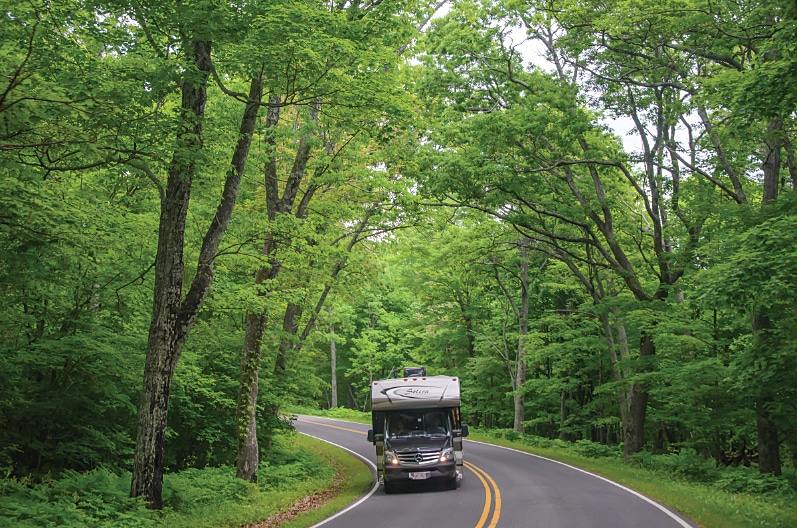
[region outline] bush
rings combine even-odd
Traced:
[[[712,461],[704,457],[691,448],[686,448],[675,454],[659,455],[641,452],[633,455],[631,462],[638,464],[646,469],[665,472],[674,476],[695,482],[711,483],[718,479],[721,472]]]
[[[183,527],[218,526],[224,523],[243,525],[267,517],[273,505],[293,502],[306,494],[325,487],[334,479],[335,471],[320,456],[298,445],[296,436],[275,436],[273,445],[261,452],[261,461],[256,485],[235,477],[235,468],[227,466],[199,469],[189,469],[165,475],[163,490],[164,510],[150,511],[142,500],[130,498],[130,474],[118,475],[103,469],[82,473],[67,470],[59,480],[5,477],[0,480],[0,528],[24,528],[59,526],[70,528],[117,527],[145,528],[157,526]]]
[[[733,493],[740,493],[759,494],[783,498],[793,498],[797,493],[789,481],[784,478],[759,473],[756,469],[752,468],[739,467],[737,468],[728,468],[724,469],[715,484],[720,489]]]
[[[234,469],[229,467],[215,467],[217,468],[189,469],[167,475],[164,480],[163,493],[164,506],[177,512],[188,512],[196,508],[223,504],[227,502],[244,500],[256,491],[252,484],[237,478]]]
[[[0,481],[0,526],[18,527],[22,528],[44,526],[89,527],[112,526],[127,527],[145,527],[158,525],[154,513],[147,509],[143,501],[129,497],[130,478],[115,475],[109,471],[100,469],[81,474],[70,470],[59,480],[45,479],[39,483],[34,483],[28,478],[5,478]]]
[[[577,440],[573,449],[579,454],[588,458],[617,458],[621,457],[622,453],[620,450],[614,447],[588,440]]]
[[[522,435],[512,429],[493,429],[495,430],[485,431],[489,434],[497,438],[501,438],[510,441],[520,441]]]

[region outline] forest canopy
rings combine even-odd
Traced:
[[[240,479],[254,481],[260,457],[286,423],[279,409],[291,405],[368,409],[368,383],[410,364],[462,378],[463,418],[473,427],[502,428],[571,442],[585,440],[622,448],[624,457],[689,449],[718,464],[748,464],[777,477],[797,460],[797,171],[793,143],[797,130],[797,10],[793,2],[746,3],[702,0],[518,1],[167,2],[0,0],[0,355],[0,465],[9,475],[38,477],[100,467],[133,474],[131,493],[160,508],[163,472],[230,465]]]

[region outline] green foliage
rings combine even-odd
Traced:
[[[710,460],[691,449],[687,448],[673,454],[657,455],[646,453],[640,453],[634,456],[630,462],[652,470],[661,471],[678,477],[700,482],[715,482],[722,471]]]
[[[640,453],[634,456],[630,463],[655,472],[659,472],[692,482],[699,482],[709,484],[721,490],[732,493],[742,493],[754,495],[762,495],[782,499],[793,499],[797,494],[797,490],[788,479],[760,473],[753,468],[743,466],[733,467],[718,466],[711,460],[691,449],[684,449],[677,453],[662,455],[656,455],[648,453]]]
[[[102,468],[83,473],[67,471],[58,479],[48,478],[36,483],[29,478],[3,477],[0,481],[0,526],[31,528],[44,526],[87,527],[115,526],[132,527],[167,526],[236,526],[261,521],[280,508],[288,506],[306,494],[328,488],[337,473],[336,468],[303,441],[290,435],[276,437],[271,447],[264,452],[258,472],[259,481],[256,485],[236,478],[234,468],[226,466],[201,469],[190,469],[167,475],[164,482],[165,509],[161,513],[148,509],[143,501],[129,497],[130,474],[118,475]]]
[[[149,526],[159,526],[157,519],[146,507],[145,502],[129,497],[130,476],[119,476],[107,470],[98,469],[83,474],[71,471],[67,472],[58,480],[47,479],[39,483],[32,482],[28,479],[4,478],[0,482],[0,526],[17,527],[58,526],[79,527],[122,526],[126,527]]]
[[[268,313],[258,406],[258,433],[267,469],[287,481],[310,477],[271,446],[288,424],[271,411],[287,404],[326,407],[330,402],[329,341],[337,341],[339,397],[350,408],[367,409],[368,382],[410,363],[462,378],[463,416],[472,425],[511,427],[515,394],[525,396],[524,436],[504,429],[495,434],[531,445],[569,449],[586,457],[612,458],[622,437],[619,396],[637,383],[648,397],[645,431],[648,451],[636,463],[690,479],[716,478],[725,488],[783,495],[783,480],[756,477],[744,469],[723,471],[710,465],[756,460],[756,401],[765,401],[785,456],[795,457],[797,248],[793,176],[795,13],[790,3],[608,1],[601,3],[458,2],[419,39],[415,27],[432,9],[427,2],[351,3],[339,9],[322,2],[222,4],[5,2],[0,14],[0,144],[0,334],[0,464],[9,475],[6,486],[47,497],[41,518],[52,520],[60,507],[76,525],[82,515],[104,516],[88,492],[76,503],[47,476],[62,476],[73,488],[123,490],[109,472],[129,468],[152,299],[152,269],[158,234],[160,192],[175,144],[185,41],[212,36],[215,77],[209,87],[202,148],[190,154],[197,163],[183,258],[194,267],[206,228],[211,222],[239,134],[241,101],[252,75],[262,68],[266,91],[285,103],[270,146],[257,128],[233,220],[215,262],[215,280],[181,358],[172,384],[166,462],[172,472],[171,504],[218,506],[201,488],[205,478],[230,502],[257,492],[210,468],[232,465],[237,445],[233,421],[246,313]],[[297,198],[308,208],[269,217],[263,189],[263,167],[274,159],[283,187],[304,137],[311,148]],[[760,209],[762,154],[774,119],[783,145],[778,201]],[[528,332],[521,336],[516,306],[520,296],[518,239],[531,243]],[[631,116],[641,152],[625,153],[602,116]],[[530,64],[514,41],[519,26],[529,39],[542,40],[553,68]],[[528,377],[515,392],[511,384],[522,344]],[[288,302],[301,307],[294,332],[280,324]],[[282,270],[277,278],[255,286],[252,274],[278,264]],[[653,337],[656,355],[640,362],[638,345],[645,334]],[[278,242],[274,259],[263,257],[264,232]],[[769,326],[754,334],[750,315],[765,316]],[[307,102],[321,99],[318,121],[310,120]],[[263,493],[282,490],[276,480],[264,476]],[[139,511],[118,496],[113,511]],[[396,55],[411,39],[412,62]],[[360,412],[341,409],[331,415],[363,418]],[[619,349],[620,322],[630,349]],[[287,346],[284,372],[275,366]]]
[[[327,409],[321,414],[327,417],[364,423],[371,423],[371,417],[370,413],[359,411],[352,409],[344,408]]]
[[[125,342],[107,333],[96,331],[91,339],[83,334],[51,341],[44,341],[22,349],[18,355],[8,355],[3,371],[6,380],[17,384],[18,389],[3,397],[3,447],[0,451],[4,465],[17,474],[56,472],[66,468],[83,470],[100,466],[115,468],[122,467],[132,454],[131,424],[135,418],[135,400],[138,387],[129,374],[138,363],[132,341]]]
[[[579,454],[587,458],[620,458],[622,453],[619,449],[589,440],[582,439],[576,441],[573,449]]]
[[[286,508],[307,494],[329,487],[336,472],[335,468],[325,461],[320,454],[309,448],[306,442],[295,439],[291,434],[274,436],[273,444],[262,452],[260,465],[257,473],[259,481],[255,484],[236,478],[234,468],[226,466],[200,469],[191,469],[168,475],[164,481],[164,511],[161,522],[168,526],[197,526],[210,527],[222,525],[237,526],[261,521],[281,508]]]
[[[741,467],[723,469],[715,483],[715,487],[731,493],[743,493],[776,497],[794,501],[797,490],[787,479],[775,477],[770,474],[762,474],[753,468]]]
[[[558,439],[551,439],[531,434],[518,433],[511,429],[491,429],[489,430],[480,430],[479,433],[488,435],[495,438],[503,439],[535,448],[548,449],[555,449],[571,451],[586,458],[608,458],[619,459],[623,452],[616,446],[608,446],[604,444],[584,439],[580,439],[573,443],[565,442]]]
[[[236,447],[235,426],[233,419],[238,388],[238,372],[235,354],[228,352],[239,348],[241,339],[240,332],[223,321],[207,321],[197,325],[184,353],[172,387],[169,411],[169,422],[170,434],[167,440],[167,466],[171,471],[234,464]]]

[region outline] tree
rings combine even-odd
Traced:
[[[186,340],[211,285],[217,251],[230,220],[244,172],[263,90],[263,68],[254,66],[248,95],[244,98],[238,138],[225,177],[221,198],[213,219],[205,232],[195,271],[187,292],[183,292],[185,267],[183,259],[186,223],[192,184],[201,171],[200,162],[205,152],[203,129],[210,77],[219,78],[211,57],[213,40],[225,41],[220,37],[243,22],[232,7],[212,6],[188,7],[179,13],[182,19],[174,19],[168,9],[160,12],[161,5],[144,11],[131,7],[129,13],[154,49],[150,51],[163,60],[167,58],[173,46],[177,46],[180,70],[179,91],[181,98],[166,186],[157,181],[151,168],[139,163],[133,164],[153,177],[161,195],[161,211],[155,267],[153,311],[149,333],[131,489],[131,495],[144,497],[153,509],[161,509],[167,412],[171,383]],[[174,27],[174,42],[167,33],[167,42],[161,46],[148,31],[149,23],[164,29]]]
[[[313,223],[307,220],[319,195],[354,180],[344,169],[346,152],[366,147],[361,137],[370,133],[379,136],[381,128],[388,129],[399,121],[389,113],[402,105],[395,90],[400,57],[412,32],[405,19],[428,17],[437,8],[425,2],[388,5],[377,2],[363,6],[359,2],[343,3],[331,7],[321,3],[311,8],[319,29],[295,41],[312,60],[303,62],[301,76],[286,79],[286,84],[303,86],[299,96],[310,103],[307,113],[297,113],[289,122],[300,123],[293,146],[282,147],[279,142],[280,109],[289,96],[272,95],[269,105],[267,144],[272,156],[266,164],[265,203],[269,225],[262,252],[263,259],[269,262],[255,273],[255,283],[261,297],[275,292],[287,266],[285,261],[294,259],[293,253],[310,253],[328,233],[312,232]],[[246,480],[254,480],[258,459],[256,413],[262,345],[269,321],[274,319],[273,307],[261,307],[247,315],[247,328],[241,363],[241,387],[238,400],[239,454],[236,475]],[[330,287],[327,283],[304,332],[297,332],[305,309],[301,300],[291,299],[285,307],[274,360],[272,389],[279,387],[286,373],[290,353],[297,353],[322,307]],[[339,223],[356,222],[359,227],[349,234],[332,236],[336,241],[350,239],[347,252],[371,230],[368,223],[386,191],[373,184],[379,179],[360,169],[353,173],[366,178],[360,185],[377,192],[364,212],[354,213],[353,218],[340,218]],[[282,179],[279,174],[280,152],[289,152],[293,159],[289,173]],[[331,281],[344,266],[344,260],[332,264]],[[294,282],[304,272],[294,267],[288,280]],[[279,404],[272,404],[271,415],[279,414]],[[287,55],[283,61],[293,67],[292,56]],[[317,267],[318,263],[310,258],[310,267]],[[406,17],[398,16],[406,8]]]

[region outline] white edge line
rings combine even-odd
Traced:
[[[358,506],[373,495],[379,487],[379,483],[377,480],[368,493],[354,503],[310,527],[311,528],[315,528],[321,526]],[[304,433],[299,433],[304,435],[324,442],[341,449],[353,455],[364,462],[372,468],[375,474],[377,468],[373,462],[353,451],[347,448],[315,436]]]
[[[512,451],[551,462],[564,466],[591,476],[616,486],[628,492],[654,506],[674,520],[681,526],[685,528],[694,528],[694,526],[683,519],[672,511],[661,504],[646,496],[630,488],[602,476],[563,462],[532,453],[512,448],[484,442],[472,440],[467,440],[467,442],[472,442]]]

